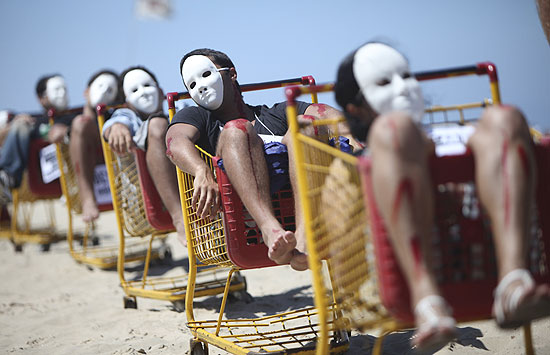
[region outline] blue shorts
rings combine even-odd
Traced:
[[[287,147],[283,144],[278,142],[270,142],[268,143],[264,143],[264,156],[266,160],[270,182],[270,194],[273,194],[285,186],[289,184],[289,163]],[[224,171],[223,161],[221,158],[218,162],[218,166]]]

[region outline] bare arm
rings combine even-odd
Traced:
[[[306,110],[303,117],[311,116],[317,120],[330,119],[335,119],[343,117],[343,113],[340,111],[328,105],[324,104],[311,104]],[[362,145],[354,139],[352,135],[346,122],[345,121],[338,124],[338,134],[347,138],[350,140],[350,144],[356,149],[361,149]]]
[[[171,126],[167,131],[166,138],[167,155],[172,162],[183,171],[188,173],[194,176],[194,192],[192,202],[193,206],[202,219],[209,215],[212,216],[219,210],[220,201],[218,185],[210,168],[200,155],[194,144],[200,136],[198,129],[191,125],[182,123]]]

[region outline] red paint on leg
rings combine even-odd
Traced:
[[[81,171],[80,167],[80,163],[79,162],[75,162],[75,173],[76,175],[80,175]]]
[[[312,106],[316,108],[320,118],[326,118],[327,113],[326,110],[326,105],[322,104],[312,104]]]
[[[412,181],[406,177],[400,183],[398,187],[395,199],[393,204],[392,219],[392,223],[396,223],[399,211],[402,203],[403,195],[405,195],[411,203],[413,199],[413,190]]]
[[[502,175],[503,192],[504,204],[504,222],[505,226],[509,226],[510,212],[510,203],[508,174],[507,171],[508,147],[508,139],[505,138],[502,145],[501,159]]]
[[[523,146],[519,145],[518,148],[518,154],[520,158],[524,172],[526,177],[529,176],[530,171],[529,166],[529,160],[527,156],[527,154]]]
[[[309,115],[303,115],[302,117],[307,120],[311,120],[313,123],[316,119],[315,116]],[[317,137],[318,135],[318,127],[314,126],[314,133]]]
[[[173,138],[171,137],[169,138],[168,139],[166,144],[167,148],[166,150],[166,154],[169,158],[173,159],[173,155],[171,151],[171,143]]]
[[[225,124],[226,129],[227,128],[236,128],[248,135],[247,127],[247,123],[250,123],[245,119],[237,119],[229,121]],[[249,151],[250,149],[250,141],[249,143]]]

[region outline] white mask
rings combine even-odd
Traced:
[[[369,43],[358,50],[354,57],[353,72],[361,92],[372,109],[379,114],[384,114],[394,111],[408,112],[417,123],[423,118],[424,106],[422,94],[419,83],[410,73],[409,64],[402,54],[389,46],[379,43]]]
[[[213,62],[208,57],[201,55],[194,55],[187,58],[182,66],[181,72],[183,80],[187,88],[192,99],[199,105],[209,110],[215,110],[219,108],[223,101],[223,80],[219,72],[225,70],[229,70],[229,68],[217,68]]]
[[[126,101],[136,109],[142,113],[149,114],[156,112],[159,108],[159,99],[160,93],[157,84],[151,76],[143,70],[139,69],[134,69],[125,74],[123,85],[123,90],[126,97]]]
[[[46,96],[51,105],[57,110],[65,110],[68,105],[68,100],[66,87],[65,82],[63,78],[59,76],[55,76],[47,80],[46,87]]]
[[[109,104],[113,103],[117,95],[118,90],[116,78],[112,74],[103,73],[93,80],[89,87],[89,96],[90,106],[94,108],[101,103],[109,105]]]

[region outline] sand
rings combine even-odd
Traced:
[[[42,252],[38,245],[26,244],[21,253],[16,253],[8,240],[2,239],[0,243],[0,280],[0,353],[47,354],[188,354],[191,335],[186,326],[186,312],[178,312],[170,302],[138,298],[138,309],[124,309],[122,301],[123,293],[116,270],[100,270],[76,263],[69,254],[67,242],[63,241],[53,244],[49,252]],[[253,298],[253,302],[234,301],[227,306],[227,315],[238,314],[239,310],[262,310],[273,313],[313,304],[310,272],[296,272],[285,266],[243,271],[248,283],[248,291]],[[500,331],[491,320],[460,325],[460,339],[440,350],[436,354],[524,354],[522,330]],[[178,243],[174,234],[167,238],[173,253],[173,266],[154,266],[152,270],[155,274],[180,274],[187,271],[187,250]],[[550,354],[550,318],[533,323],[533,338],[537,354]],[[414,354],[407,343],[412,332],[391,334],[385,341],[384,354]],[[117,241],[115,217],[111,211],[100,215],[98,232],[104,246]],[[216,317],[221,296],[210,296],[197,299],[195,306],[197,319],[212,319]],[[349,354],[370,354],[375,336],[367,334],[360,334],[353,331]],[[59,228],[63,228],[65,212],[63,204],[56,202],[54,206],[59,224]],[[139,268],[133,268],[127,274],[127,278],[140,277]],[[210,354],[227,354],[222,350],[209,346]]]

